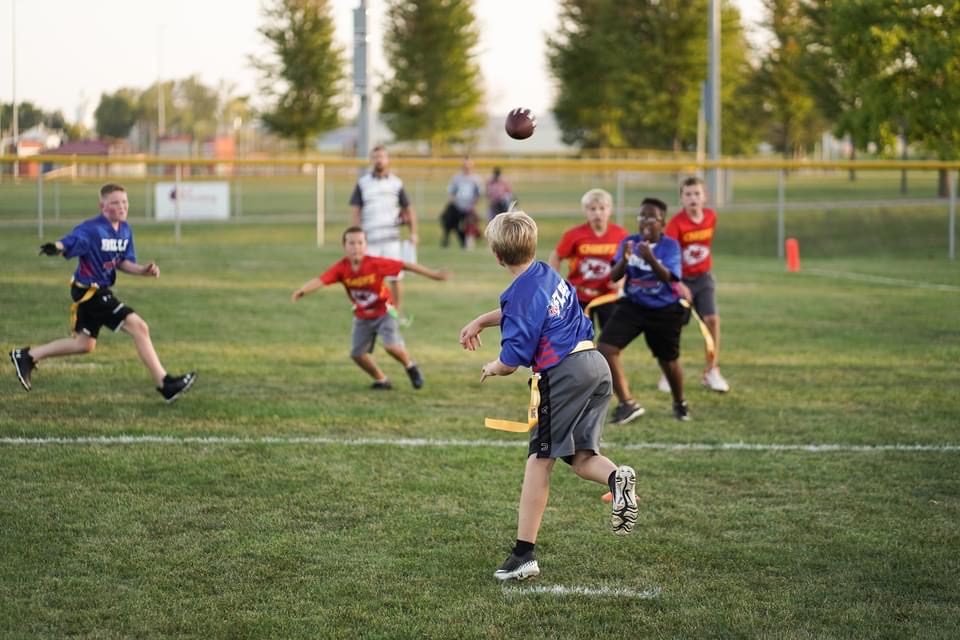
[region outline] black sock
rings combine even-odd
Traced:
[[[611,493],[615,493],[616,481],[616,471],[613,471],[608,477],[608,485]]]
[[[517,556],[521,557],[529,552],[533,552],[535,547],[535,543],[528,542],[523,540],[517,539],[515,546],[512,553]]]

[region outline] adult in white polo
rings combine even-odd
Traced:
[[[371,151],[372,169],[358,180],[350,200],[353,226],[361,226],[367,236],[368,254],[416,263],[416,246],[418,242],[416,214],[404,189],[402,179],[389,171],[389,156],[386,148],[379,144]],[[388,280],[397,310],[401,308],[401,274]],[[401,235],[402,225],[410,225],[409,243],[403,243]]]

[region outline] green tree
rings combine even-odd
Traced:
[[[393,75],[381,85],[382,100],[380,111],[391,131],[399,140],[423,140],[429,143],[432,152],[450,143],[469,142],[486,120],[482,112],[482,78],[475,51],[480,38],[470,0],[392,0],[388,6],[384,50]]]
[[[140,111],[138,105],[139,97],[136,91],[132,89],[122,88],[112,94],[103,93],[94,113],[95,131],[99,137],[110,138],[126,138],[140,115]]]
[[[618,147],[653,147],[680,150],[694,147],[703,82],[707,73],[708,0],[659,0],[561,0],[559,30],[547,41],[549,67],[560,88],[554,110],[565,142],[589,148]],[[743,116],[750,105],[739,101],[753,72],[748,60],[749,47],[743,35],[738,9],[725,3],[721,12],[721,90],[724,127],[724,151],[748,150],[759,136],[751,118]]]
[[[300,153],[305,152],[309,140],[321,133],[339,126],[346,80],[344,52],[334,43],[335,27],[327,0],[277,0],[263,10],[266,24],[258,30],[270,43],[273,49],[273,59],[265,60],[251,58],[252,65],[263,74],[261,88],[274,104],[260,115],[267,128],[282,137],[295,140]]]
[[[805,59],[804,42],[801,37],[808,25],[799,0],[765,0],[768,17],[766,25],[773,37],[768,51],[762,59],[755,81],[756,92],[761,99],[763,108],[767,115],[767,138],[774,148],[788,158],[800,156],[811,150],[829,126],[819,109],[808,82],[809,74],[804,76],[802,63]]]
[[[45,115],[44,111],[29,101],[17,102],[17,110],[18,130],[21,134],[26,130],[44,121]],[[2,107],[2,126],[8,131],[12,131],[13,113],[13,103],[4,103]]]

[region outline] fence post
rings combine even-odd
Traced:
[[[181,215],[182,187],[182,165],[178,162],[175,167],[175,192],[176,196],[174,200],[175,210],[175,244],[179,245],[181,237]]]
[[[44,189],[42,166],[40,171],[38,171],[37,180],[37,200],[38,222],[38,234],[40,239],[42,240],[44,236],[43,187]]]
[[[784,256],[785,228],[785,172],[782,167],[778,172],[778,199],[777,203],[778,219],[778,258],[782,260]]]
[[[55,221],[59,222],[60,216],[60,180],[55,181],[53,186],[54,192],[54,211]]]
[[[949,260],[954,261],[956,257],[956,222],[957,178],[957,170],[950,170],[948,175],[949,197],[948,250]]]
[[[621,170],[617,170],[616,175],[616,197],[617,225],[624,226],[625,192],[625,181],[624,172]]]
[[[323,164],[319,164],[316,168],[316,203],[317,247],[323,246],[324,242],[325,220],[325,196],[324,192],[325,172],[325,168]]]

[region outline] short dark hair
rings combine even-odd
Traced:
[[[665,202],[657,198],[648,197],[643,199],[641,203],[641,207],[644,205],[649,205],[653,206],[666,216],[667,210],[667,206]]]
[[[342,235],[342,244],[345,244],[346,238],[348,234],[355,233],[363,233],[365,237],[365,231],[359,226],[351,226],[344,231]]]
[[[681,191],[684,187],[695,186],[700,185],[698,186],[705,187],[703,179],[697,176],[691,176],[684,179],[681,183]]]
[[[104,198],[112,193],[119,191],[120,192],[126,192],[125,188],[121,185],[116,183],[107,183],[102,186],[100,190],[100,197]]]

